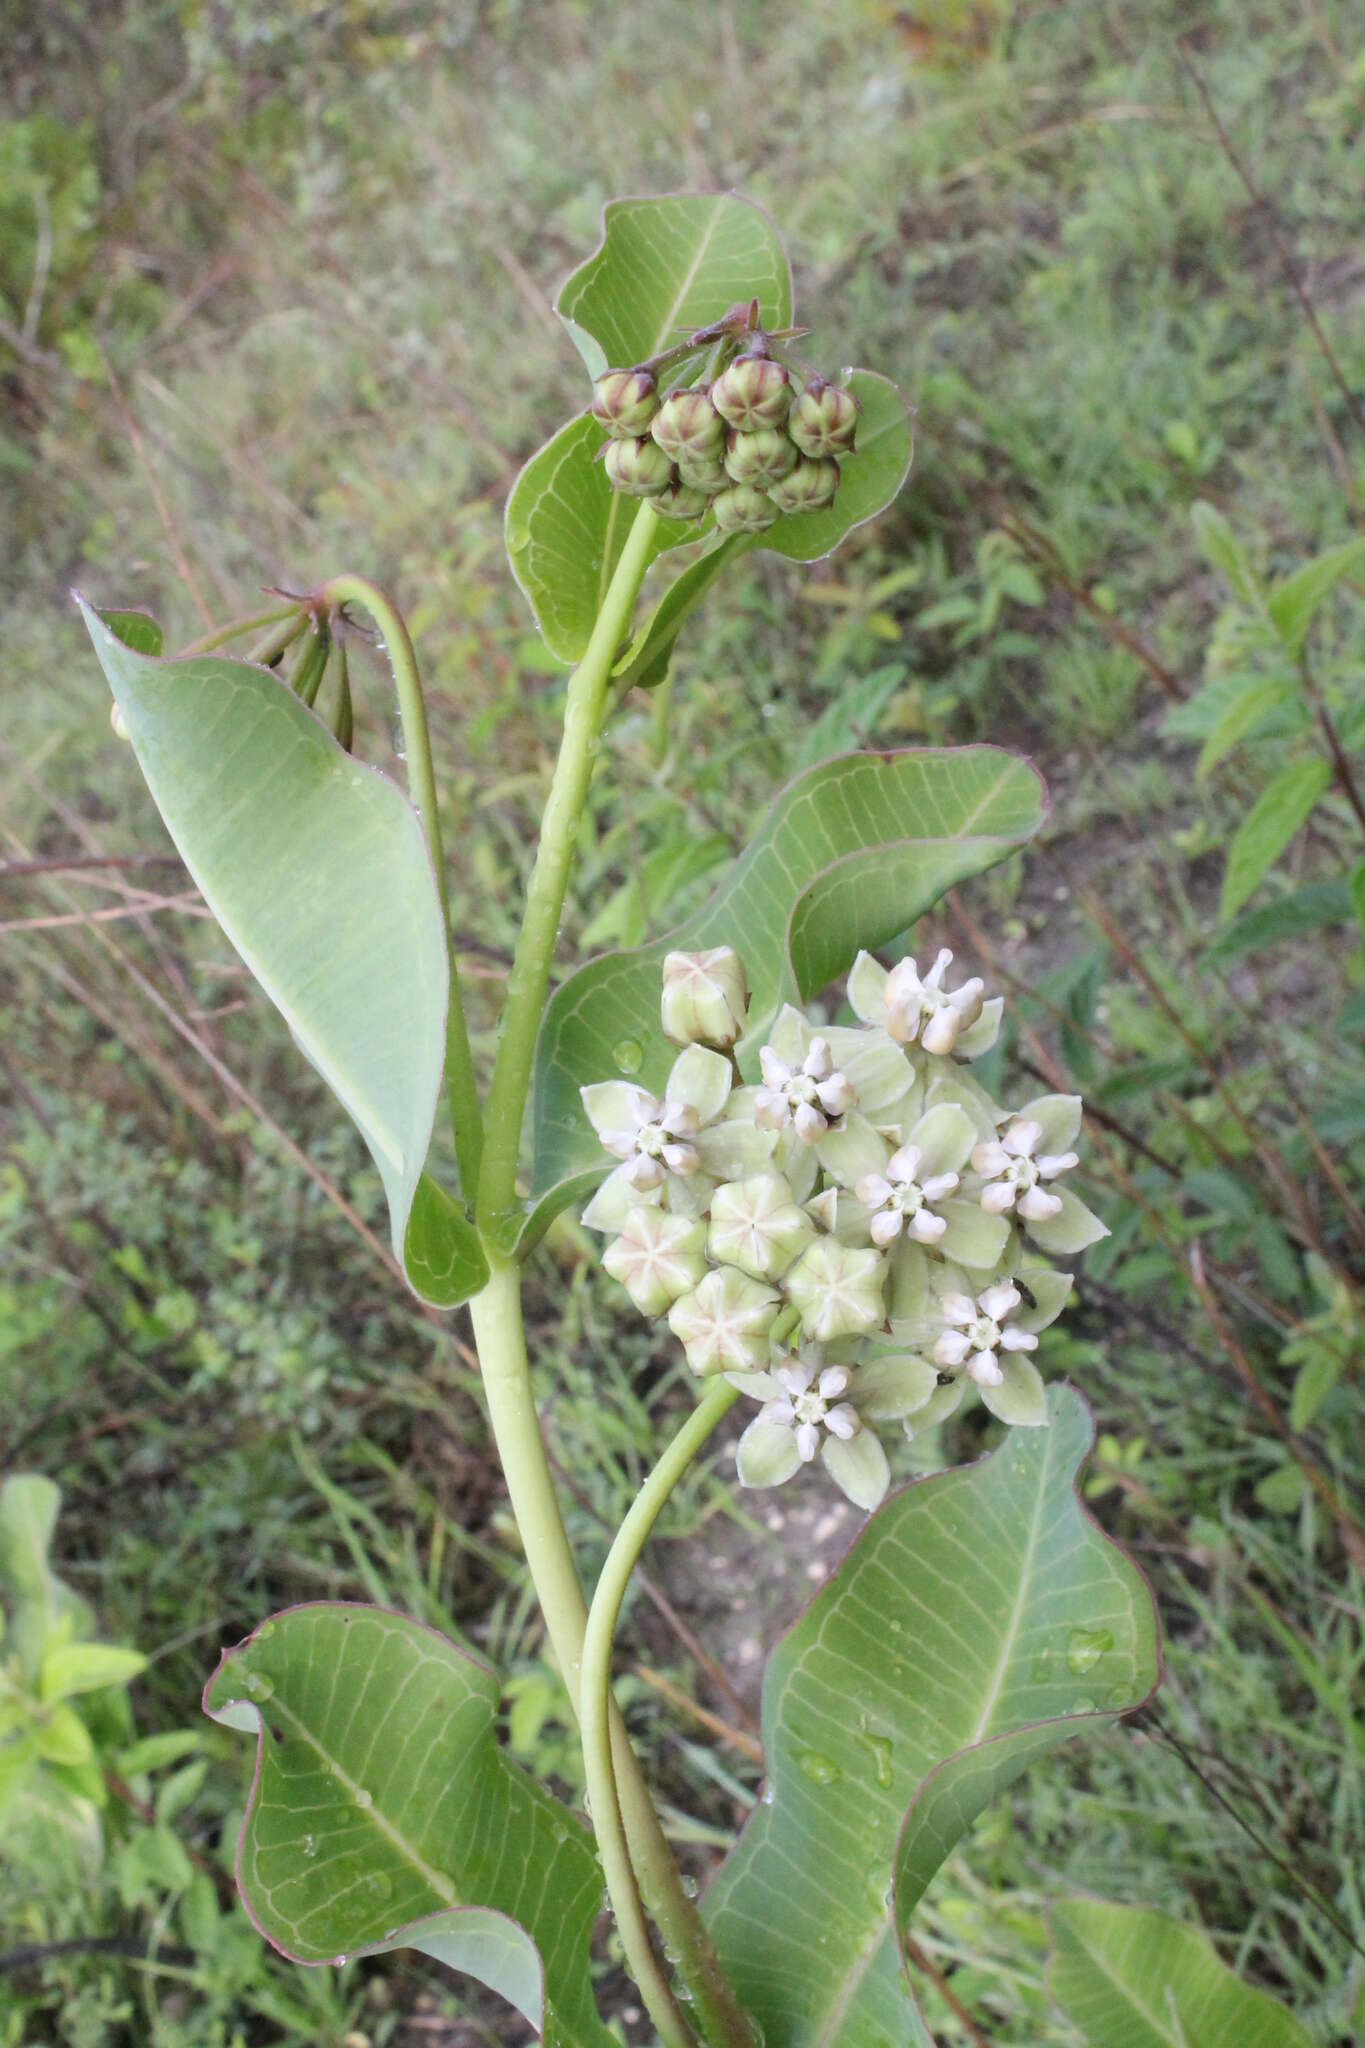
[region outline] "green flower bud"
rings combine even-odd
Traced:
[[[710,494],[680,482],[671,485],[651,499],[659,516],[679,521],[699,521],[706,515],[710,504]]]
[[[844,456],[854,452],[859,403],[851,392],[820,377],[814,377],[791,405],[789,431],[799,450],[813,458]]]
[[[780,1304],[777,1293],[730,1267],[710,1271],[694,1291],[675,1302],[668,1315],[669,1327],[682,1343],[691,1369],[700,1376],[723,1372],[751,1372],[765,1369],[769,1360],[769,1334]]]
[[[812,1221],[799,1206],[786,1179],[778,1173],[764,1173],[719,1186],[713,1193],[708,1248],[713,1261],[737,1268],[758,1280],[776,1280],[814,1237]]]
[[[604,466],[612,488],[630,496],[654,498],[665,491],[673,481],[672,465],[662,450],[649,438],[615,440],[607,444]]]
[[[822,1342],[842,1336],[864,1333],[884,1324],[883,1289],[887,1273],[887,1261],[877,1252],[845,1246],[830,1236],[813,1242],[784,1280],[788,1297],[800,1310],[803,1333]]]
[[[614,438],[633,438],[647,433],[661,406],[654,377],[647,369],[608,370],[595,380],[591,412],[594,419]]]
[[[815,459],[801,456],[788,475],[768,486],[769,494],[781,513],[787,515],[824,509],[833,502],[839,483],[840,473],[838,464],[831,458]]]
[[[719,1050],[732,1046],[742,1031],[749,999],[745,968],[732,947],[722,946],[695,953],[671,952],[665,955],[662,971],[661,1021],[666,1036],[678,1045],[699,1043]]]
[[[734,484],[716,497],[713,506],[717,527],[726,532],[759,532],[772,525],[779,516],[778,508],[766,494],[750,485]]]
[[[672,393],[664,401],[650,428],[651,435],[672,460],[681,464],[685,458],[719,458],[724,443],[725,425],[706,390],[684,389]]]
[[[702,492],[709,498],[727,489],[731,482],[720,452],[713,455],[683,455],[677,465],[680,481],[688,488]]]
[[[752,485],[761,490],[767,490],[791,472],[800,459],[796,447],[783,430],[776,427],[766,427],[751,431],[731,430],[727,438],[725,466],[730,478],[737,483]]]
[[[715,408],[730,425],[745,431],[753,431],[761,427],[783,425],[791,400],[790,380],[786,368],[766,357],[749,355],[737,358],[711,386],[711,397]]]
[[[602,1258],[605,1269],[626,1288],[637,1308],[648,1317],[658,1316],[682,1295],[694,1289],[706,1271],[706,1228],[700,1221],[656,1207],[642,1207],[633,1211]]]

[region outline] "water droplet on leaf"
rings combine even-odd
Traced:
[[[385,1873],[377,1871],[369,1874],[365,1880],[365,1890],[376,1902],[388,1899],[392,1895],[393,1886],[391,1878]]]
[[[613,1049],[613,1058],[620,1072],[628,1076],[638,1073],[643,1065],[643,1049],[639,1041],[632,1038],[627,1038],[620,1041]]]
[[[273,1681],[263,1673],[249,1672],[246,1681],[246,1689],[253,1698],[262,1700],[271,1697],[275,1690]]]
[[[1114,1646],[1114,1638],[1109,1630],[1101,1628],[1089,1629],[1079,1628],[1071,1630],[1067,1647],[1067,1665],[1073,1675],[1084,1675]]]
[[[1052,1671],[1052,1652],[1044,1647],[1033,1657],[1030,1674],[1033,1684],[1043,1684],[1049,1681]]]
[[[804,1776],[812,1783],[821,1786],[834,1784],[842,1778],[842,1770],[833,1760],[816,1751],[804,1751],[799,1758],[799,1766]]]
[[[373,1801],[373,1795],[366,1789],[362,1787],[357,1789],[354,1796],[356,1805],[363,1810],[371,1808]]]
[[[508,530],[507,545],[510,552],[516,553],[524,551],[530,544],[531,538],[530,530],[524,526],[519,525]]]
[[[1076,1714],[1089,1714],[1096,1712],[1096,1704],[1093,1698],[1086,1696],[1078,1697],[1073,1703],[1071,1711]]]

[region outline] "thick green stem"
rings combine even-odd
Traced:
[[[612,1726],[614,1703],[610,1685],[611,1649],[618,1617],[631,1572],[665,1502],[707,1438],[739,1396],[724,1379],[714,1380],[650,1473],[615,1537],[598,1582],[589,1614],[582,1652],[580,1719],[588,1795],[608,1892],[627,1956],[632,1962],[641,1947],[652,1956],[640,1893],[629,1853],[615,1771]],[[672,2040],[651,2004],[651,2015],[666,2040]]]
[[[475,1077],[450,930],[449,900],[429,733],[416,654],[400,612],[384,591],[367,579],[352,574],[333,577],[312,594],[312,603],[328,608],[354,604],[367,611],[380,631],[398,699],[410,796],[423,824],[433,864],[449,954],[449,992],[445,1076],[458,1166],[466,1198],[471,1198],[479,1180],[482,1149],[482,1128]]]
[[[493,1077],[486,1105],[484,1154],[476,1210],[482,1228],[496,1238],[515,1201],[515,1179],[523,1116],[555,942],[581,817],[594,765],[613,662],[628,629],[638,591],[653,555],[657,521],[650,506],[643,502],[633,522],[582,659],[569,681],[560,751],[545,812],[522,925],[507,986],[507,994]]]

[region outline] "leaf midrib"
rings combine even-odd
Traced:
[[[1186,2044],[1174,2033],[1168,2030],[1161,2022],[1140,2000],[1126,1981],[1116,1976],[1103,1954],[1092,1947],[1073,1925],[1070,1930],[1070,1937],[1091,1963],[1141,2018],[1150,2026],[1167,2048],[1186,2048]]]

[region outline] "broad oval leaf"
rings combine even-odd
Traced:
[[[554,304],[594,376],[607,367],[633,367],[665,349],[691,330],[717,320],[737,302],[758,298],[760,323],[769,330],[789,326],[792,315],[791,277],[785,251],[775,225],[761,208],[735,194],[678,194],[611,201],[604,209],[602,243],[562,286]],[[596,356],[585,350],[583,336],[595,343]]]
[[[1054,1947],[1045,1981],[1054,2000],[1091,2048],[1311,2048],[1311,2037],[1285,2007],[1268,1994],[1244,1984],[1221,1961],[1205,1934],[1158,1911],[1078,1898],[1052,1908],[1047,1917]]]
[[[844,380],[861,405],[855,453],[842,461],[839,489],[828,509],[784,517],[757,538],[759,547],[808,563],[833,553],[849,532],[879,515],[899,494],[911,467],[913,444],[909,412],[904,396],[889,379],[871,370],[853,369]]]
[[[154,801],[187,868],[229,940],[285,1018],[296,1043],[337,1096],[363,1135],[385,1185],[395,1253],[402,1256],[407,1219],[425,1158],[443,1066],[448,980],[446,940],[429,852],[418,816],[393,781],[354,760],[280,679],[265,669],[214,654],[162,660],[142,653],[91,606],[77,599]]]
[[[456,1307],[480,1291],[489,1279],[489,1266],[477,1231],[458,1204],[425,1172],[418,1180],[406,1226],[403,1257],[408,1280],[426,1302],[439,1308]]]
[[[570,2048],[609,2048],[591,1998],[588,1942],[601,1899],[601,1873],[585,1829],[559,1803],[504,1758],[494,1737],[501,1690],[495,1672],[421,1623],[380,1608],[317,1602],[276,1614],[224,1657],[205,1689],[204,1710],[217,1722],[258,1736],[255,1774],[238,1844],[236,1877],[247,1912],[262,1935],[291,1959],[310,1964],[411,1946],[482,1980],[505,1996],[546,2039]]]
[[[1013,1433],[983,1462],[910,1485],[879,1510],[835,1576],[775,1650],[764,1678],[763,1728],[770,1783],[709,1892],[703,1910],[724,1964],[770,2048],[865,2048],[929,2042],[900,1967],[898,1935],[930,1877],[976,1813],[1032,1759],[1093,1721],[1131,1710],[1150,1694],[1158,1678],[1156,1616],[1142,1576],[1085,1514],[1076,1494],[1075,1476],[1094,1438],[1089,1411],[1074,1389],[1051,1389],[1047,1428]]]
[[[778,794],[748,847],[707,904],[683,925],[650,946],[590,961],[563,984],[546,1007],[537,1047],[533,1114],[535,1152],[533,1233],[569,1201],[581,1199],[609,1164],[581,1108],[579,1087],[624,1072],[660,1093],[676,1051],[663,1036],[658,1012],[663,953],[732,944],[746,962],[752,999],[740,1063],[750,1069],[768,1025],[782,1001],[802,1002],[849,968],[860,947],[875,948],[903,931],[953,885],[995,864],[1029,839],[1043,821],[1046,791],[1030,763],[992,746],[840,756],[803,773]]]

